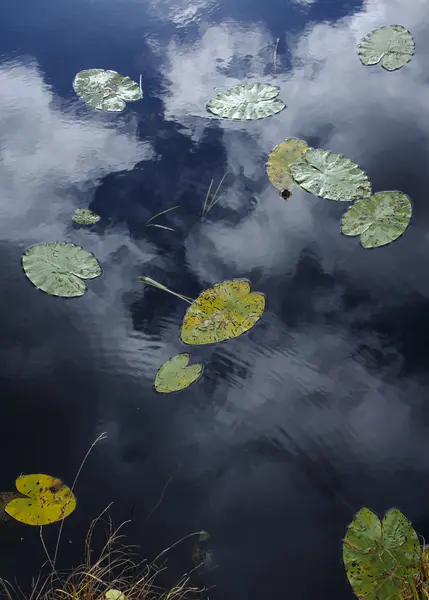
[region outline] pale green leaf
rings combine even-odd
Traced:
[[[117,112],[122,111],[125,107],[127,101],[135,101],[142,98],[142,93],[140,85],[132,80],[128,76],[123,76],[112,70],[94,69],[89,69],[78,72],[73,82],[73,87],[76,93],[89,105],[93,108],[106,111]]]
[[[88,209],[77,209],[72,217],[73,221],[81,225],[91,225],[97,223],[101,218],[99,215]]]
[[[414,41],[409,31],[400,25],[390,25],[381,27],[369,33],[361,40],[358,51],[361,61],[364,65],[374,65],[380,62],[382,67],[389,71],[393,71],[402,67],[410,61],[414,53],[415,47]]]
[[[155,390],[162,393],[169,393],[185,389],[200,378],[204,369],[203,364],[195,364],[188,366],[190,358],[189,354],[183,353],[176,356],[164,363],[158,371],[155,380]]]
[[[239,120],[251,120],[264,118],[276,114],[285,108],[285,104],[277,97],[280,91],[280,87],[261,83],[255,83],[253,84],[241,84],[218,93],[206,106],[207,110],[214,114],[224,118]]]

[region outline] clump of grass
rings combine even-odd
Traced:
[[[155,227],[167,230],[174,231],[175,231],[173,228],[154,223],[151,222],[156,219],[158,217],[166,213],[176,209],[180,207],[179,205],[176,205],[158,213],[154,215],[147,221],[145,225],[148,226]]]
[[[193,303],[194,299],[175,292],[171,290],[162,284],[151,278],[146,276],[139,277],[139,281],[156,288],[167,292],[191,304]]]
[[[203,207],[201,218],[203,220],[213,207],[216,205],[220,198],[218,194],[223,183],[226,177],[227,173],[225,173],[220,182],[214,194],[210,197],[211,190],[214,182],[214,180],[212,179],[206,194]]]
[[[138,559],[135,547],[126,545],[121,530],[125,523],[115,529],[109,518],[105,530],[105,542],[100,552],[95,553],[93,541],[94,530],[109,507],[91,523],[85,542],[84,557],[82,564],[66,572],[52,571],[45,576],[41,574],[33,584],[29,593],[25,593],[7,582],[0,579],[0,586],[8,600],[75,600],[106,600],[106,593],[110,590],[115,590],[118,600],[194,600],[204,597],[204,590],[192,585],[190,580],[192,572],[183,576],[167,590],[158,584],[159,574],[167,569],[166,562],[160,562],[160,558],[165,556],[169,549],[165,550],[151,563]],[[191,535],[200,535],[199,531]]]

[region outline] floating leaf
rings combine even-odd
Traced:
[[[369,33],[361,40],[358,51],[361,61],[364,65],[375,65],[381,61],[381,66],[387,70],[392,71],[401,68],[410,61],[414,53],[415,47],[414,41],[409,31],[400,25],[382,26],[381,27]]]
[[[301,161],[292,163],[289,168],[294,181],[307,191],[317,196],[331,200],[344,201],[356,200],[371,195],[371,187],[367,175],[353,161],[340,155],[327,150],[310,148],[303,156]]]
[[[285,104],[277,97],[280,92],[280,87],[261,83],[255,83],[253,84],[241,84],[218,93],[213,99],[208,102],[206,109],[212,113],[221,117],[238,120],[251,120],[264,118],[275,114],[281,111],[285,108]]]
[[[72,220],[77,223],[83,225],[89,225],[97,223],[101,218],[101,217],[92,211],[88,209],[77,209],[72,217]]]
[[[142,93],[141,86],[132,80],[127,76],[123,76],[112,70],[94,69],[89,69],[78,72],[73,82],[73,87],[78,96],[82,98],[85,102],[93,108],[106,111],[120,112],[124,109],[127,101],[135,101],[142,98]]]
[[[293,180],[290,171],[290,164],[301,160],[303,155],[309,148],[305,141],[295,138],[288,138],[273,149],[268,159],[266,166],[267,174],[272,184],[286,196],[285,200],[290,196],[290,192],[293,187]]]
[[[361,245],[365,248],[374,248],[388,244],[400,237],[405,231],[409,224],[412,212],[411,202],[408,196],[398,191],[389,191],[387,192],[378,192],[373,196],[361,200],[352,205],[342,217],[342,231],[345,235],[352,236],[360,235]]]
[[[203,364],[195,364],[188,366],[190,358],[189,354],[183,353],[176,356],[164,363],[158,371],[155,380],[155,390],[162,393],[169,393],[185,389],[200,378],[204,369]]]
[[[184,343],[196,345],[207,344],[234,338],[244,333],[253,327],[262,315],[265,307],[265,296],[258,292],[250,293],[250,286],[247,281],[238,279],[219,283],[203,292],[191,305],[187,310],[181,327],[181,338]]]
[[[26,497],[14,499],[6,505],[5,510],[10,516],[19,521],[28,525],[43,526],[63,519],[70,515],[74,510],[76,506],[76,500],[74,495],[70,488],[63,483],[60,479],[43,474],[32,474],[30,475],[21,476],[16,479],[16,487],[18,491]]]
[[[105,594],[105,596],[106,600],[127,600],[126,596],[119,590],[113,589],[109,589]]]
[[[366,508],[362,508],[357,514],[349,526],[343,544],[343,559],[347,576],[355,594],[360,598],[367,600],[397,600],[414,597],[410,592],[411,582],[419,576],[421,548],[417,535],[413,527],[399,510],[394,509],[387,512],[382,523],[374,513]]]
[[[82,296],[87,288],[84,279],[92,279],[101,275],[101,268],[94,255],[73,244],[67,243],[48,243],[32,246],[25,251],[22,258],[22,263],[25,274],[37,288],[49,294],[64,297],[71,297]]]

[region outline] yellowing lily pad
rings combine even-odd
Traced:
[[[186,388],[196,381],[201,377],[204,368],[203,364],[195,364],[188,366],[190,358],[190,354],[184,353],[176,356],[164,363],[158,371],[155,380],[155,390],[161,393],[169,393],[181,390]]]
[[[185,344],[199,345],[219,342],[239,336],[252,328],[262,316],[265,306],[265,297],[262,293],[256,292],[250,293],[250,286],[247,281],[238,279],[219,283],[203,292],[191,305],[187,310],[181,328],[181,339]]]
[[[21,476],[16,479],[16,487],[18,491],[26,497],[14,499],[6,505],[5,510],[11,517],[25,524],[37,526],[47,525],[63,519],[70,515],[74,510],[76,506],[76,500],[74,495],[70,488],[64,484],[61,480],[51,476],[43,474],[33,474],[29,475]]]
[[[357,597],[366,600],[397,600],[415,597],[412,591],[417,583],[420,572],[421,546],[417,535],[411,524],[399,510],[395,509],[388,511],[381,522],[377,515],[366,508],[362,508],[357,514],[349,526],[343,544],[343,559],[348,579]]]
[[[106,600],[127,600],[126,596],[119,590],[113,589],[111,589],[106,592],[105,596]]]
[[[293,179],[290,173],[290,165],[301,159],[303,155],[309,148],[306,142],[297,138],[288,138],[275,147],[272,151],[268,159],[266,166],[267,174],[271,182],[278,190],[282,192],[286,190],[290,192],[293,187]]]

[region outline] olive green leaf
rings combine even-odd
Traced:
[[[234,338],[251,329],[262,316],[265,306],[265,296],[258,292],[250,293],[250,285],[246,280],[236,280],[224,281],[206,290],[194,300],[187,310],[181,328],[181,338],[184,343],[196,345],[208,344]]]
[[[155,383],[155,391],[163,393],[169,393],[181,390],[186,388],[198,380],[201,376],[204,368],[203,364],[195,364],[188,366],[190,358],[190,354],[184,353],[175,356],[163,364],[156,374]]]
[[[410,61],[414,53],[415,47],[414,41],[409,31],[400,25],[390,25],[381,27],[367,34],[360,42],[358,51],[361,62],[365,65],[375,65],[381,61],[381,66],[388,71],[392,71],[401,68]]]
[[[126,596],[119,590],[113,589],[109,589],[105,594],[105,599],[108,600],[127,600]]]
[[[60,479],[44,474],[22,475],[16,479],[16,488],[24,497],[15,498],[8,503],[5,508],[6,513],[16,520],[29,525],[40,526],[46,525],[63,519],[70,515],[74,510],[76,506],[76,499],[71,489],[63,483]]]
[[[73,221],[81,225],[91,225],[97,223],[101,218],[99,215],[88,209],[77,209],[72,217]]]
[[[266,166],[267,174],[271,182],[276,188],[282,192],[286,190],[290,192],[293,187],[293,180],[290,171],[290,165],[295,162],[301,160],[303,155],[309,148],[305,141],[295,138],[288,138],[275,147],[270,154]]]
[[[24,251],[22,258],[22,266],[26,275],[37,288],[51,295],[66,297],[73,297],[82,296],[87,290],[85,279],[92,279],[101,275],[102,271],[97,259],[93,255],[79,246],[68,243],[47,243],[33,246]]]
[[[371,187],[367,175],[357,164],[341,155],[326,150],[310,148],[302,157],[301,161],[295,162],[290,165],[290,172],[295,182],[307,191],[323,198],[339,201],[351,201],[371,195]]]
[[[398,191],[377,192],[371,197],[360,200],[350,207],[347,212],[343,215],[341,225],[343,234],[350,236],[360,235],[361,245],[365,248],[372,248],[386,245],[400,237],[405,231],[410,222],[412,211],[411,203],[408,196]]]
[[[280,87],[261,83],[254,83],[252,84],[241,84],[218,93],[214,98],[207,103],[206,109],[210,112],[223,118],[239,120],[250,120],[259,119],[271,116],[281,111],[285,108],[285,104],[277,97],[280,92]]]
[[[132,80],[127,76],[123,76],[112,70],[94,69],[89,69],[78,72],[73,82],[73,87],[78,96],[93,108],[106,111],[119,112],[125,108],[127,101],[135,101],[142,98],[142,93],[141,86]]]
[[[387,512],[382,522],[373,512],[366,508],[362,508],[357,514],[349,526],[343,544],[343,560],[348,579],[357,597],[367,600],[400,600],[415,597],[410,593],[413,582],[419,577],[421,549],[417,535],[413,527],[399,510],[393,509]]]

